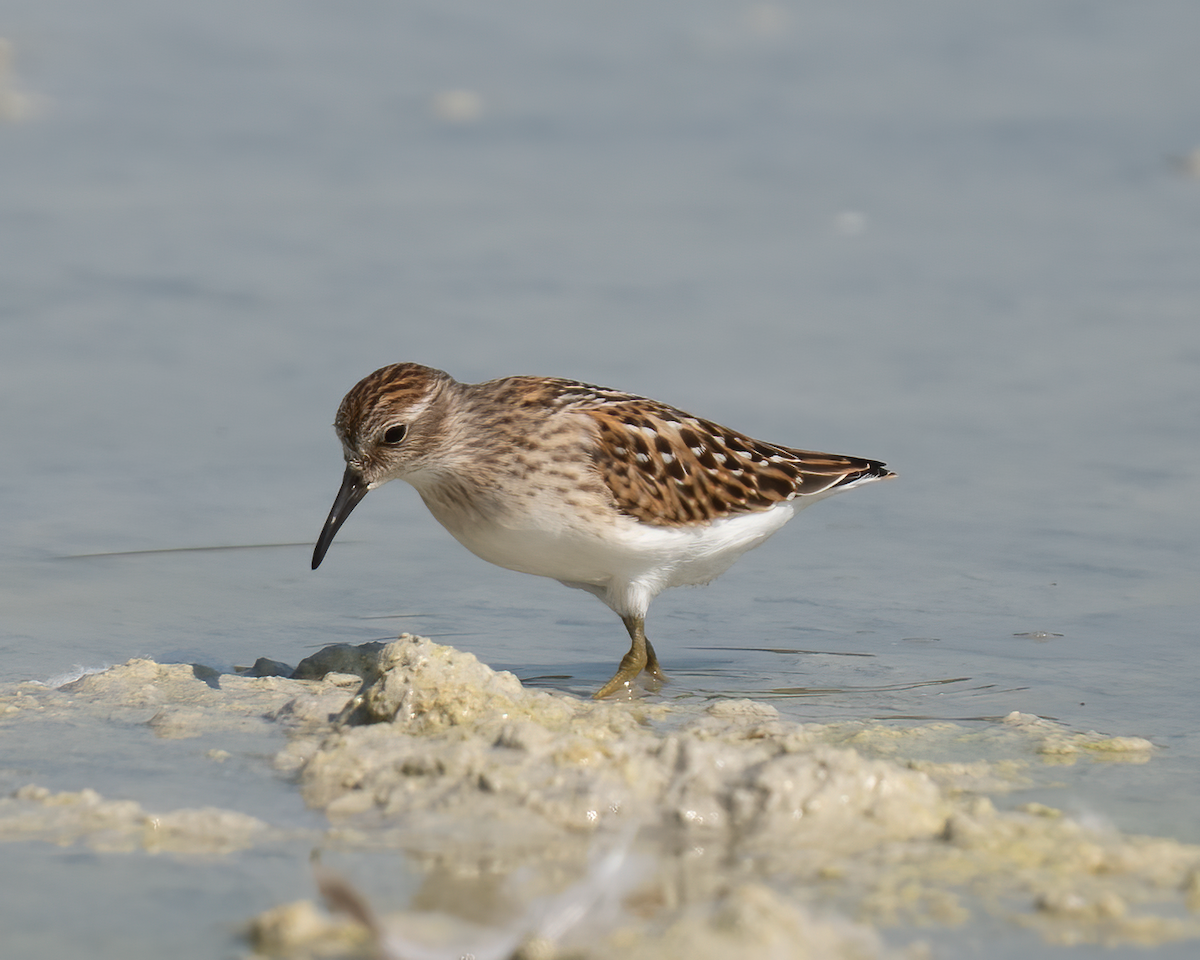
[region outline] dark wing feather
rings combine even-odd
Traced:
[[[860,483],[894,476],[880,461],[793,449],[767,443],[652,401],[611,393],[605,402],[583,409],[594,421],[597,429],[596,464],[620,510],[648,524],[682,526],[765,509],[787,500],[825,495]]]

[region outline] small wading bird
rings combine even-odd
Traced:
[[[317,569],[339,528],[366,493],[395,478],[413,485],[435,518],[472,553],[501,567],[551,578],[595,594],[621,617],[632,641],[615,675],[595,695],[598,699],[628,689],[641,672],[664,681],[655,651],[643,629],[649,602],[667,587],[704,584],[727,570],[744,552],[764,542],[805,505],[865,483],[894,476],[880,461],[799,450],[760,441],[653,400],[565,379],[517,376],[475,384],[459,383],[444,372],[411,362],[382,367],[358,383],[343,399],[334,422],[347,464],[339,492],[316,544],[311,567]]]

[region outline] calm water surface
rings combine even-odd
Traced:
[[[1021,793],[1134,830],[1200,842],[1200,643],[1200,433],[1200,186],[1172,161],[1200,145],[1195,3],[856,4],[624,3],[253,4],[17,3],[0,24],[15,53],[7,91],[26,100],[27,116],[0,125],[0,528],[0,681],[42,680],[139,656],[228,667],[266,656],[294,662],[323,645],[419,631],[543,685],[586,694],[610,674],[626,643],[618,619],[585,594],[488,566],[459,548],[401,483],[363,502],[315,574],[308,557],[342,473],[330,421],[344,391],[378,365],[416,359],[470,381],[521,372],[569,376],[654,396],[768,440],[885,459],[901,478],[817,505],[711,587],[660,596],[647,623],[680,698],[756,696],[798,720],[929,718],[981,723],[1017,710],[1163,747],[1147,766],[1077,769],[1060,789]],[[252,911],[311,892],[300,850],[286,872],[254,855],[200,881],[166,860],[6,846],[25,882],[0,911],[33,956],[80,950],[102,920],[115,928],[95,956],[148,956],[186,932],[200,957],[233,950],[229,929]],[[232,785],[205,784],[186,759],[149,760],[144,736],[43,741],[7,730],[0,744],[0,788],[32,782],[168,804],[224,804],[300,824],[307,816],[288,788],[246,762]],[[977,940],[958,932],[946,955],[1058,954],[1013,935]],[[134,936],[114,917],[141,897],[162,917]],[[77,891],[74,924],[38,888]]]

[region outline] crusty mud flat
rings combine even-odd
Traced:
[[[141,722],[166,741],[286,729],[288,741],[271,762],[327,824],[307,833],[240,810],[206,807],[150,811],[135,799],[107,799],[88,785],[58,793],[32,782],[0,801],[0,840],[79,845],[113,858],[135,850],[192,859],[196,868],[301,840],[315,852],[314,865],[281,858],[281,869],[311,872],[311,896],[245,918],[241,951],[265,956],[506,957],[715,957],[862,958],[924,955],[919,929],[963,928],[979,920],[1034,931],[1049,944],[1155,945],[1200,937],[1200,848],[1088,825],[1043,805],[1000,811],[991,800],[1059,762],[1153,762],[1154,748],[1145,740],[1076,732],[1016,713],[993,725],[801,724],[783,720],[772,706],[747,700],[675,705],[661,699],[600,703],[530,688],[453,648],[407,634],[393,643],[330,646],[294,669],[260,660],[256,672],[291,676],[212,675],[190,665],[135,660],[53,690],[29,683],[0,693],[4,736],[20,736],[22,724],[68,717],[76,723]],[[403,858],[422,878],[407,902],[391,904],[358,854]],[[938,752],[955,760],[912,759]]]

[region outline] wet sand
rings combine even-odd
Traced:
[[[449,646],[405,634],[397,642],[329,647],[296,669],[260,660],[259,671],[286,671],[308,679],[214,673],[191,665],[136,660],[52,689],[28,682],[0,694],[4,736],[18,738],[27,723],[146,727],[158,741],[204,741],[204,759],[217,768],[232,755],[217,744],[259,738],[262,767],[320,816],[308,826],[230,805],[156,809],[133,798],[107,798],[87,783],[62,792],[31,782],[0,801],[0,840],[86,849],[102,859],[141,853],[180,859],[198,870],[272,850],[312,848],[318,861],[309,876],[288,856],[277,867],[298,874],[311,895],[247,913],[233,938],[262,955],[436,956],[725,957],[740,953],[806,958],[921,955],[919,928],[934,931],[991,923],[1012,937],[1031,930],[1045,944],[1160,945],[1200,938],[1200,846],[1121,833],[1037,803],[1001,811],[992,799],[1042,780],[1060,764],[1084,762],[1153,763],[1156,749],[1145,739],[1103,736],[1016,713],[995,724],[795,723],[755,700],[676,704],[655,697],[599,703],[532,688]],[[378,868],[402,860],[415,882],[399,899]]]

